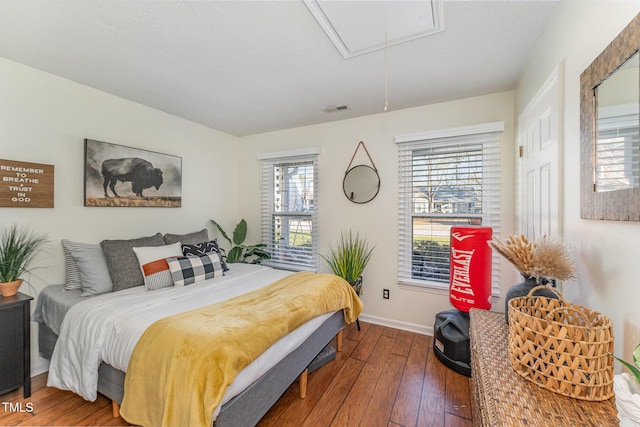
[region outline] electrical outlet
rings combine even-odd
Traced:
[[[383,299],[389,299],[389,289],[383,289]]]

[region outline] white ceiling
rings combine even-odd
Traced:
[[[37,68],[234,135],[241,136],[383,112],[385,99],[385,60],[384,49],[346,59],[338,51],[302,1],[12,0],[0,0],[0,56]],[[444,1],[442,8],[444,31],[387,48],[389,111],[512,89],[556,6],[556,1]],[[349,110],[332,113],[323,112],[323,106],[349,104]]]

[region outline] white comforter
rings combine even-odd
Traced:
[[[97,396],[98,368],[102,361],[126,373],[131,354],[138,340],[148,326],[161,318],[228,299],[268,285],[291,273],[262,266],[238,264],[233,264],[226,276],[179,288],[166,288],[154,291],[146,291],[143,286],[89,298],[73,306],[67,313],[62,324],[60,335],[52,356],[47,385],[75,392],[87,400],[94,401]],[[240,373],[232,385],[228,388],[221,405],[240,392],[296,348],[318,328],[332,313],[313,319],[276,343]],[[218,407],[214,416],[220,411]]]

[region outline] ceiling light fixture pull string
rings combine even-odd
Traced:
[[[385,83],[385,102],[383,111],[386,112],[388,109],[388,62],[387,41],[387,34],[385,30],[384,57],[384,61]]]

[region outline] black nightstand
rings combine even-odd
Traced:
[[[14,296],[0,298],[0,395],[24,386],[24,398],[30,397],[31,393],[30,362],[30,302],[33,298],[19,292]]]

